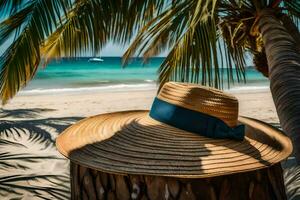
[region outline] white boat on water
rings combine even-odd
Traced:
[[[101,62],[105,61],[101,58],[95,57],[91,58],[87,61],[90,62]]]

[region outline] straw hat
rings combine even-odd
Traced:
[[[292,151],[291,141],[280,131],[267,124],[257,120],[244,117],[238,117],[238,102],[236,98],[219,90],[198,85],[169,82],[165,84],[156,98],[150,111],[127,111],[99,115],[87,118],[66,129],[56,140],[58,150],[72,161],[84,166],[108,173],[121,174],[134,174],[153,175],[186,178],[195,178],[216,176],[254,170],[266,167],[279,162],[286,158]]]

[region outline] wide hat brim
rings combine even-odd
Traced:
[[[118,174],[127,174],[164,176],[186,178],[196,178],[217,176],[255,170],[266,167],[279,162],[288,157],[292,151],[292,145],[290,139],[277,129],[267,124],[257,120],[243,117],[239,117],[239,122],[245,125],[245,137],[243,141],[238,141],[226,139],[215,139],[204,137],[194,133],[184,131],[170,126],[153,119],[148,115],[148,111],[126,111],[99,115],[87,118],[73,125],[67,129],[57,138],[56,143],[58,150],[71,161],[90,168],[109,173]]]

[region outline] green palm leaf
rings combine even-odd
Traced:
[[[6,14],[12,15],[12,14],[16,12],[20,9],[21,9],[21,8],[26,1],[22,0],[0,0],[0,17],[2,17]]]
[[[159,13],[164,5],[163,1],[154,0],[140,1],[123,1],[117,0],[113,1],[95,0],[80,0],[75,3],[72,9],[68,11],[61,26],[57,28],[55,32],[51,34],[45,43],[42,48],[44,56],[48,59],[49,58],[67,56],[78,56],[84,53],[92,51],[95,56],[110,39],[118,43],[127,43],[138,28],[139,28],[153,17],[153,15]],[[136,13],[135,15],[131,15],[130,13]]]
[[[58,1],[34,0],[36,1],[29,1],[24,5],[25,9],[23,9],[11,16],[3,22],[1,24],[0,41],[4,41],[9,36],[13,33],[15,34],[15,39],[10,46],[4,53],[2,56],[2,60],[0,63],[0,92],[1,98],[3,105],[9,99],[13,97],[17,91],[25,85],[33,76],[37,70],[41,58],[40,49],[40,45],[46,36],[49,35],[59,19],[62,12],[68,5],[68,0]]]
[[[245,53],[249,52],[255,55],[264,55],[260,34],[252,28],[256,27],[256,14],[259,10],[269,7],[277,7],[278,13],[287,14],[298,24],[300,10],[299,1],[295,0],[284,1],[272,0],[268,1],[246,0],[236,0],[182,1],[176,0],[170,1],[148,0],[143,1],[133,0],[126,1],[118,0],[109,1],[103,0],[80,0],[72,1],[68,0],[56,1],[36,0],[32,1],[16,0],[10,1],[0,1],[0,12],[12,8],[9,18],[0,24],[0,44],[15,35],[15,40],[5,52],[1,63],[0,84],[0,94],[3,104],[9,99],[31,79],[35,73],[43,56],[48,60],[54,57],[71,56],[79,56],[85,53],[90,52],[97,54],[107,42],[111,41],[122,44],[126,44],[137,34],[130,47],[124,56],[125,63],[132,56],[142,55],[145,59],[158,54],[166,50],[170,52],[159,71],[159,80],[162,84],[166,81],[173,80],[206,84],[217,87],[223,88],[223,79],[227,78],[228,85],[236,80],[241,81],[245,80]]]
[[[220,62],[219,57],[221,50],[221,42],[218,38],[218,31],[216,28],[214,11],[217,5],[215,1],[187,1],[170,6],[167,10],[147,24],[140,32],[124,55],[125,64],[132,55],[143,55],[146,59],[151,56],[157,55],[167,48],[171,48],[170,52],[162,64],[159,70],[159,81],[161,85],[170,80],[199,83],[206,84],[217,87],[222,87],[221,78],[224,70],[228,71],[229,80],[234,80],[233,66],[238,66],[235,68],[238,80],[244,78],[244,72],[243,68],[245,64],[242,49],[238,49],[233,51],[226,57],[228,61],[226,67],[222,58]]]
[[[105,26],[105,13],[101,12],[96,12],[103,10],[102,5],[97,1],[81,1],[76,4],[75,7],[68,12],[62,25],[55,30],[47,40],[42,48],[43,53],[46,59],[55,57],[68,56],[78,56],[82,53],[93,50],[95,53],[98,52],[107,41],[107,36]]]

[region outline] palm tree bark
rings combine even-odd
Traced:
[[[295,154],[297,162],[300,163],[300,86],[300,55],[297,49],[296,42],[279,20],[271,13],[267,11],[262,11],[258,24],[259,30],[262,35],[268,62],[269,70],[270,87],[273,98],[279,119],[284,132],[292,139]]]
[[[283,23],[283,26],[287,29],[289,33],[293,38],[296,43],[296,45],[298,49],[299,53],[300,51],[300,33],[297,27],[289,16],[285,14],[283,14],[280,18],[280,19]]]

